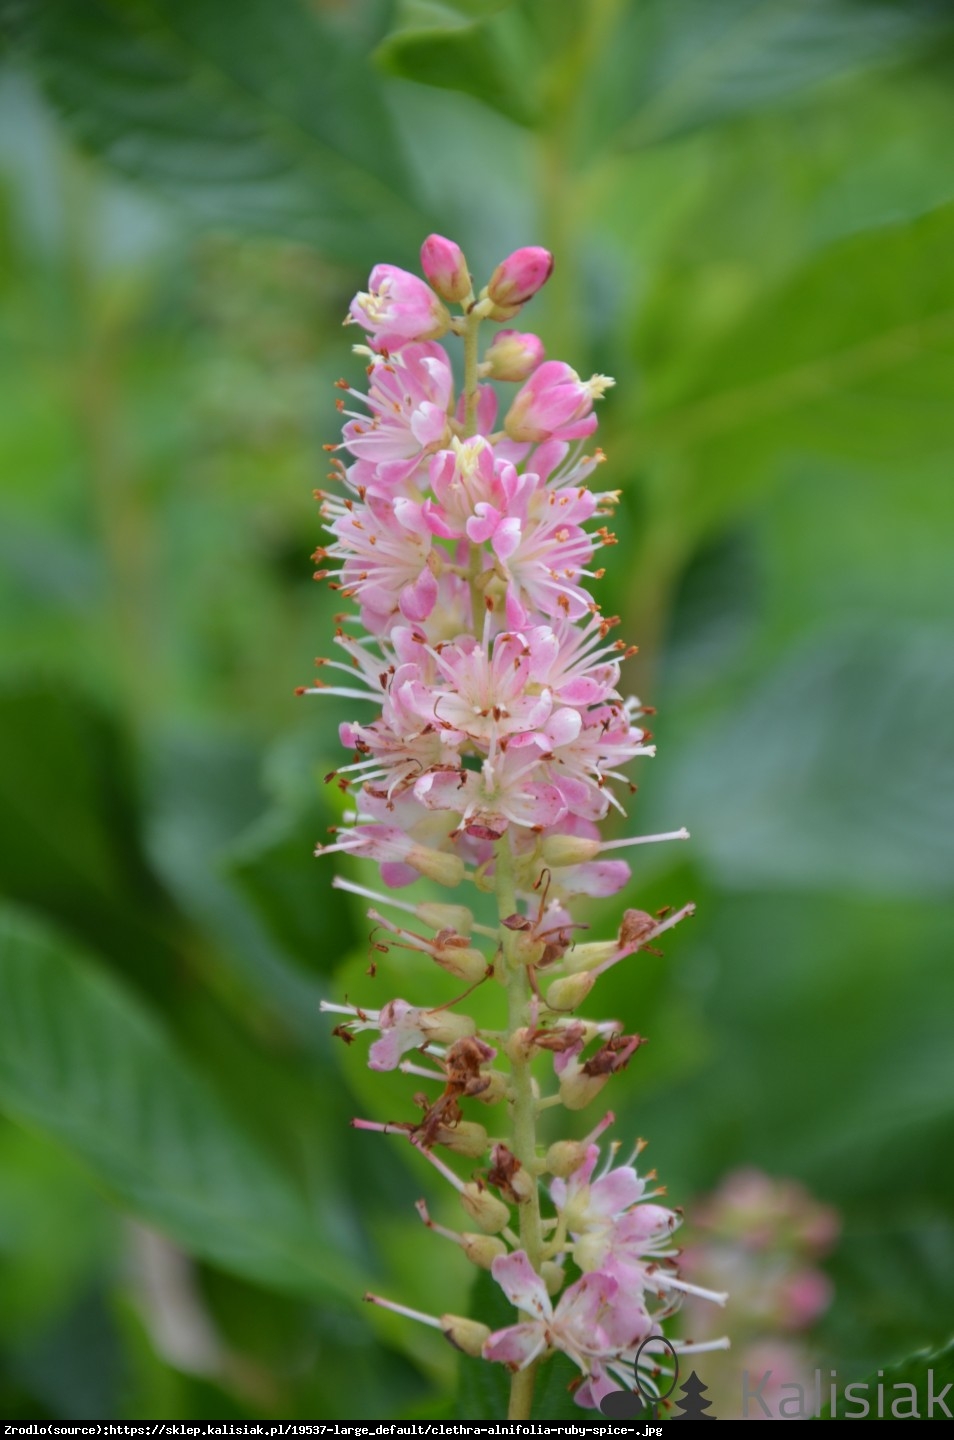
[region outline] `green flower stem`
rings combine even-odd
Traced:
[[[472,311],[466,318],[466,326],[463,336],[464,360],[464,395],[465,399],[464,438],[469,438],[476,434],[477,426],[477,405],[479,396],[478,379],[478,366],[479,354],[478,343],[479,329],[482,317]]]
[[[533,1090],[530,1062],[512,1058],[512,1151],[527,1173],[536,1181],[536,1100]],[[531,992],[526,968],[515,954],[516,934],[501,924],[501,943],[506,974],[509,1036],[527,1024]],[[539,1272],[544,1253],[538,1190],[535,1183],[531,1197],[519,1206],[521,1245],[534,1269]],[[498,843],[495,854],[496,893],[500,922],[514,914],[517,908],[509,834],[505,834]],[[508,1419],[530,1419],[537,1362],[513,1376]]]
[[[477,410],[479,395],[479,384],[478,369],[479,355],[478,336],[482,317],[472,310],[466,317],[463,335],[464,357],[464,439],[470,438],[477,433]],[[475,634],[479,634],[483,623],[484,603],[482,594],[477,582],[481,571],[482,547],[470,542],[469,548],[468,580],[470,591],[472,622]]]

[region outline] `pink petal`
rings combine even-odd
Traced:
[[[421,621],[428,618],[432,612],[437,599],[438,589],[438,582],[429,569],[425,568],[417,580],[402,589],[399,599],[399,608],[407,619]]]
[[[494,1260],[491,1267],[491,1273],[512,1304],[528,1313],[537,1315],[541,1320],[549,1321],[553,1315],[553,1309],[543,1281],[530,1264],[525,1251],[520,1250]]]
[[[611,1170],[591,1186],[589,1209],[593,1215],[608,1219],[614,1218],[638,1203],[645,1191],[645,1183],[630,1166]]]
[[[482,1351],[483,1359],[503,1363],[514,1370],[524,1369],[547,1347],[546,1327],[540,1322],[530,1322],[507,1327],[494,1333],[485,1341]]]

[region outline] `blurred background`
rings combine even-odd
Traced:
[[[658,760],[641,763],[632,826],[643,832],[688,824],[694,841],[638,860],[627,905],[698,902],[697,921],[605,981],[597,1005],[651,1038],[611,1094],[621,1138],[643,1135],[673,1204],[700,1208],[699,1244],[746,1244],[745,1206],[799,1229],[803,1303],[738,1299],[723,1321],[738,1343],[725,1371],[696,1367],[720,1397],[737,1391],[744,1346],[798,1330],[800,1358],[851,1381],[947,1341],[954,1330],[954,745],[951,442],[954,438],[954,7],[945,0],[245,0],[4,0],[0,81],[0,806],[0,1410],[8,1418],[493,1416],[498,1401],[438,1336],[360,1305],[366,1285],[427,1310],[460,1309],[471,1275],[455,1250],[419,1226],[412,1201],[435,1189],[418,1156],[347,1127],[352,1114],[409,1114],[414,1082],[370,1076],[364,1046],[332,1042],[319,999],[413,997],[408,959],[368,981],[367,924],[312,855],[341,798],[325,788],[347,702],[294,699],[332,633],[332,597],[310,581],[327,441],[335,439],[334,378],[362,378],[341,316],[377,260],[411,267],[429,230],[457,238],[480,279],[515,245],[544,244],[557,255],[553,280],[520,321],[579,371],[615,374],[599,435],[623,503],[600,599],[641,649],[628,679],[657,713]],[[619,918],[611,903],[585,917],[608,934]]]

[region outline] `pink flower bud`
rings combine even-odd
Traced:
[[[434,290],[446,301],[460,303],[472,295],[472,283],[465,257],[459,246],[455,242],[433,233],[424,242],[421,249],[421,261],[423,271]]]
[[[351,302],[347,323],[356,322],[377,337],[383,337],[400,342],[434,339],[445,333],[450,323],[449,313],[434,292],[418,277],[398,267],[383,264],[374,267],[370,275],[368,292],[359,292]]]
[[[508,318],[537,293],[547,281],[553,269],[553,257],[548,251],[540,247],[531,246],[519,248],[497,266],[487,286],[487,295],[498,309],[508,313],[492,315],[492,318]]]
[[[509,438],[521,442],[538,443],[552,438],[568,440],[584,437],[596,429],[597,421],[592,412],[593,401],[601,397],[614,382],[609,377],[595,376],[585,383],[570,366],[561,361],[551,361],[541,365],[526,382],[516,396],[506,417],[504,428]]]
[[[527,379],[543,361],[545,352],[542,342],[536,335],[509,330],[502,330],[485,353],[485,375],[494,380],[519,382]]]

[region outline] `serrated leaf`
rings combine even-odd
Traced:
[[[0,911],[0,1007],[5,1037],[0,1056],[0,1104],[15,1119],[59,1141],[83,1161],[117,1201],[165,1231],[190,1251],[246,1276],[297,1292],[353,1299],[362,1287],[347,1258],[323,1245],[320,1216],[312,1214],[290,1178],[245,1132],[223,1103],[178,1052],[152,1016],[84,955],[24,916]]]
[[[314,8],[292,1],[279,6],[256,0],[232,8],[209,0],[95,0],[80,6],[61,0],[48,4],[22,0],[7,27],[33,61],[46,92],[83,145],[122,172],[182,204],[199,222],[283,234],[312,244],[343,260],[411,257],[422,225],[409,196],[409,181],[374,76]]]
[[[838,1395],[834,1415],[829,1404],[823,1410],[820,1419],[872,1419],[876,1416],[879,1393],[883,1395],[884,1419],[919,1419],[950,1420],[954,1412],[954,1337],[938,1349],[918,1351],[893,1367],[883,1368],[852,1387],[853,1395],[847,1398],[843,1392]],[[867,1404],[868,1410],[862,1410],[862,1404]]]

